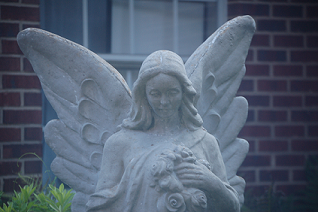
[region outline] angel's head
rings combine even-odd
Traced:
[[[123,121],[122,127],[137,130],[148,130],[152,126],[153,120],[153,110],[148,101],[146,93],[146,85],[148,81],[161,74],[170,76],[176,79],[180,84],[182,92],[182,101],[180,106],[177,111],[178,112],[182,122],[188,129],[193,130],[197,129],[202,126],[202,120],[193,104],[194,97],[196,92],[187,76],[184,64],[181,58],[176,54],[170,51],[165,51],[161,50],[153,53],[146,58],[141,67],[139,73],[138,78],[134,84],[132,92],[132,105],[129,117]]]

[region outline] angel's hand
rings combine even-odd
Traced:
[[[213,182],[216,180],[217,176],[209,170],[206,166],[202,164],[197,162],[198,163],[182,163],[176,166],[174,170],[182,184],[187,187],[192,187],[204,190],[208,190],[212,189]]]

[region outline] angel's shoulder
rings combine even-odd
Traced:
[[[205,136],[203,138],[203,143],[207,144],[205,145],[216,147],[216,146],[219,147],[218,141],[217,140],[213,135],[209,133],[204,129],[202,130],[205,131]]]
[[[121,130],[115,133],[106,140],[105,146],[111,147],[116,146],[121,148],[122,147],[127,147],[131,141],[130,141],[133,136],[134,138],[134,131],[125,129],[121,129]]]

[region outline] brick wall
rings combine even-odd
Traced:
[[[240,15],[250,14],[256,21],[257,29],[251,45],[246,64],[247,72],[240,88],[239,95],[245,96],[249,102],[249,114],[247,123],[240,135],[250,141],[250,151],[240,170],[240,174],[247,180],[247,188],[251,188],[261,193],[274,181],[276,191],[281,190],[287,195],[303,189],[306,185],[304,167],[307,159],[314,156],[318,156],[318,23],[318,2],[314,0],[279,0],[275,1],[255,0],[228,0],[228,14],[230,18]]]
[[[16,37],[18,32],[27,27],[39,27],[39,0],[2,0],[0,3],[0,101],[0,187],[1,191],[10,192],[18,186],[14,182],[19,172],[25,175],[38,176],[41,172],[41,161],[33,155],[27,155],[19,159],[23,154],[33,152],[41,157],[42,153],[41,104],[41,90],[39,81],[34,73],[30,64],[23,56],[17,44]]]

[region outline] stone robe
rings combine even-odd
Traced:
[[[211,170],[236,197],[236,191],[227,183],[225,168],[218,144],[215,138],[203,129],[199,129],[195,131],[184,130],[181,134],[173,138],[158,143],[149,141],[150,137],[140,135],[144,132],[128,130],[122,130],[109,139],[113,140],[126,138],[132,144],[127,149],[127,142],[123,143],[123,153],[117,153],[118,157],[123,157],[125,167],[121,178],[117,185],[110,188],[105,188],[102,183],[98,183],[95,194],[91,196],[87,206],[88,211],[125,212],[177,211],[214,211],[209,199],[200,190],[193,188],[187,188],[183,186],[176,175],[173,171],[173,166],[181,162],[187,162],[197,163],[200,161],[205,161]],[[195,194],[204,195],[200,198],[207,198],[206,205],[204,201],[193,206],[189,198]],[[162,164],[164,167],[168,167],[172,160],[172,169],[163,171],[155,165]],[[143,139],[145,143],[150,143],[138,149],[138,139]],[[124,149],[136,150],[131,158],[129,152],[125,153]],[[170,159],[175,157],[168,154],[171,153],[181,155],[181,159]],[[107,182],[107,177],[100,175],[99,182]],[[100,172],[103,173],[103,165]],[[181,152],[186,150],[186,154]]]

